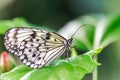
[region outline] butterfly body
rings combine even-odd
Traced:
[[[71,47],[72,39],[73,38],[68,39],[68,40],[63,37],[60,35],[52,32],[48,32],[43,30],[34,29],[30,28],[11,28],[13,29],[9,29],[5,34],[5,43],[4,43],[6,48],[12,53],[13,53],[18,56],[23,63],[32,68],[41,68],[41,67],[49,65],[52,61],[59,57],[67,50]]]

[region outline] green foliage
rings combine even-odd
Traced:
[[[91,14],[93,15],[87,15],[80,17],[75,20],[77,22],[79,22],[83,24],[86,24],[86,26],[81,29],[80,30],[78,33],[80,35],[75,35],[75,39],[74,44],[76,46],[80,49],[87,50],[96,49],[100,47],[105,47],[113,42],[114,42],[120,39],[119,35],[120,33],[120,15],[106,15],[98,14],[100,15],[93,14],[95,15]],[[76,45],[77,44],[79,45]]]
[[[4,20],[0,22],[0,34],[4,34],[6,30],[7,30],[13,27],[24,27],[25,26],[29,27],[33,24],[28,23],[24,18],[15,18],[12,20]]]
[[[15,18],[11,20],[6,20],[0,21],[0,34],[4,34],[6,31],[7,30],[14,27],[26,27],[33,28],[37,28],[45,30],[53,31],[54,30],[47,28],[49,27],[42,26],[38,26],[30,23],[25,20],[24,18],[20,17],[19,18]]]
[[[68,60],[60,60],[56,63],[58,64],[56,64],[48,66],[38,69],[29,69],[31,68],[24,66],[26,65],[22,65],[17,67],[11,71],[7,73],[2,74],[0,79],[3,80],[40,80],[38,79],[45,80],[62,80],[60,79],[69,80],[80,80],[86,75],[84,74],[90,73],[92,72],[94,68],[99,64],[97,63],[92,60],[92,56],[97,54],[101,52],[101,49],[100,49],[93,51],[93,50],[88,52],[83,55],[69,58],[69,63]]]
[[[103,48],[115,41],[120,39],[119,35],[120,33],[120,15],[105,15],[101,14],[97,15],[95,14],[91,14],[93,15],[86,15],[78,18],[71,22],[73,24],[77,24],[73,22],[81,23],[79,25],[82,23],[82,24],[86,24],[86,26],[82,28],[78,32],[79,35],[75,34],[74,39],[73,46],[77,46],[78,49],[81,49],[86,51],[91,50],[93,50],[81,55],[75,57],[71,57],[69,62],[68,62],[65,60],[59,60],[54,64],[38,69],[31,69],[23,65],[17,67],[11,71],[3,74],[1,75],[0,79],[3,80],[9,79],[10,80],[40,80],[38,79],[45,80],[62,80],[60,79],[69,80],[82,80],[82,79],[86,74],[91,73],[92,73],[93,69],[95,69],[98,65],[98,63],[94,61],[92,57],[95,55],[96,55],[101,52],[102,48]],[[0,29],[0,34],[4,34],[5,31],[11,27],[9,26],[26,26],[26,25],[31,27],[31,25],[34,26],[27,22],[22,18],[20,18],[20,22],[18,18],[17,21],[16,20],[14,24],[14,19],[10,21],[1,21],[0,25],[1,31]],[[76,51],[73,51],[76,49],[72,49],[73,54],[76,55]],[[65,28],[62,32],[67,33],[67,31]],[[6,23],[3,25],[7,27],[1,27],[3,23]],[[68,27],[71,28],[71,27],[72,26]]]

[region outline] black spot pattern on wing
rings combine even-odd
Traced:
[[[13,28],[9,30],[5,33],[5,45],[8,50],[12,53],[16,54],[20,59],[23,63],[32,68],[41,68],[41,67],[49,65],[52,61],[64,53],[64,52],[67,48],[67,40],[63,37],[57,34],[41,30],[29,28]]]

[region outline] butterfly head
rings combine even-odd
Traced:
[[[71,46],[73,39],[74,38],[71,38],[67,40],[69,48]]]

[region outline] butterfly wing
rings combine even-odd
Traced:
[[[64,44],[67,40],[63,37],[57,34],[41,30],[34,29],[28,28],[13,28],[9,30],[5,33],[5,45],[8,50],[12,53],[13,53],[19,57],[23,63],[32,68],[38,68],[48,65],[55,59],[63,54],[67,48],[65,44]]]

